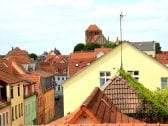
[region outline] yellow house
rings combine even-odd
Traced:
[[[101,86],[109,79],[119,73],[118,72],[118,71],[121,66],[121,45],[119,45],[119,46],[115,48],[82,70],[75,74],[69,79],[63,83],[64,95],[64,115],[66,115],[69,113],[73,112],[84,100],[91,92],[96,86],[100,87]],[[136,79],[140,82],[144,84],[145,87],[150,89],[151,90],[155,90],[157,86],[158,87],[163,88],[167,83],[168,85],[168,68],[160,63],[150,56],[149,56],[135,47],[129,43],[127,42],[126,42],[122,44],[122,53],[123,69],[129,73],[130,74]]]
[[[11,107],[11,113],[12,117],[11,115],[12,124],[13,126],[17,125],[16,126],[24,125],[24,104],[23,89],[23,82],[19,82],[21,83],[17,83],[10,85],[9,85],[6,87],[10,90],[7,91],[10,91]]]

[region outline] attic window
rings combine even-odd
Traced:
[[[101,71],[100,74],[100,86],[102,86],[111,78],[111,74],[110,71]]]
[[[80,66],[78,65],[80,64],[75,64],[76,67]]]
[[[130,76],[131,76],[138,81],[139,79],[139,71],[127,71]]]

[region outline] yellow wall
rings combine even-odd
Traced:
[[[155,51],[142,51],[145,52],[147,54],[153,56],[151,57],[155,57]]]
[[[24,105],[23,100],[24,102],[23,91],[23,83],[19,83],[15,84],[11,85],[13,86],[13,90],[14,98],[11,98],[11,115],[12,115],[12,107],[15,109],[13,109],[14,111],[14,121],[13,119],[12,124],[14,126],[24,125]],[[20,96],[18,96],[18,84],[20,85]],[[17,118],[16,120],[15,106],[17,106]],[[21,115],[19,118],[19,103],[20,105],[20,111],[21,109],[20,113]],[[22,111],[21,108],[21,103],[22,105]],[[11,116],[11,120],[12,120],[12,116]]]
[[[90,93],[91,93],[95,86],[100,86],[99,77],[100,71],[111,71],[112,76],[116,75],[118,70],[120,67],[120,63],[121,55],[120,46],[117,47],[96,61],[91,64],[91,65],[79,72],[63,83],[64,93],[64,115],[67,115],[68,112],[72,112],[78,108]],[[161,77],[168,77],[168,69],[163,65],[158,62],[154,59],[147,55],[141,52],[136,48],[127,43],[123,43],[123,66],[124,70],[138,70],[139,72],[139,81],[145,85],[145,87],[146,87],[152,90],[156,89],[156,87],[160,87],[161,85]]]
[[[4,108],[0,108],[1,121],[2,119],[3,120],[3,114],[5,114],[5,122],[6,126],[11,126],[11,112],[10,107],[12,106],[9,105]],[[8,124],[7,122],[6,113],[8,113]],[[1,122],[0,126],[1,124],[2,126],[4,122],[2,121]]]
[[[44,93],[46,94],[44,94],[45,100],[45,123],[47,123],[51,121],[54,117],[55,111],[55,107],[54,109],[55,105],[54,93],[54,89],[52,89],[50,90]]]

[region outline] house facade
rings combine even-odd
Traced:
[[[2,101],[2,98],[0,101],[0,125],[2,126],[5,125],[3,126],[7,125],[5,126],[11,126],[11,110],[10,103],[6,101]]]
[[[11,126],[11,105],[9,101],[7,101],[6,86],[5,82],[2,80],[0,80],[0,124],[1,126],[6,125],[7,126]]]
[[[37,102],[35,90],[35,84],[29,81],[25,81],[24,84],[24,116],[25,114],[24,119],[24,125],[33,125],[37,124],[37,105],[36,107]]]
[[[55,114],[55,108],[54,91],[54,85],[53,74],[44,71],[38,70],[40,71],[35,71],[30,74],[29,74],[24,75],[25,77],[31,79],[29,80],[34,80],[36,82],[35,85],[35,90],[37,93],[37,120],[38,124],[44,124],[50,121],[54,118]]]
[[[51,121],[51,119],[52,121],[55,115],[55,102],[54,98],[55,94],[54,87],[55,86],[54,83],[54,78],[53,74],[51,74],[44,72],[41,71],[40,73],[41,75],[41,83],[44,96],[44,122],[45,124]]]
[[[100,87],[105,84],[104,83],[117,74],[121,66],[121,45],[118,46],[105,55],[98,59],[88,66],[72,76],[72,77],[63,83],[64,93],[64,115],[67,115],[67,113],[72,112],[81,104],[84,99],[93,89],[93,88],[97,86]],[[155,59],[142,52],[138,49],[129,43],[126,42],[122,44],[122,61],[123,69],[128,72],[131,76],[138,80],[139,82],[144,84],[145,87],[151,90],[155,90],[158,86],[160,88],[167,84],[168,73],[168,69],[164,65],[160,63]],[[74,98],[76,99],[73,103],[72,99]]]
[[[12,120],[12,125],[24,125],[24,101],[23,86],[23,82],[19,82],[21,83],[11,84],[13,85],[8,85],[8,91],[10,91],[11,106]]]

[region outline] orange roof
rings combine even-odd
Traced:
[[[109,123],[97,124],[93,124],[89,123],[91,124],[69,124],[65,126],[168,126],[168,124],[162,124],[158,123],[154,124],[142,123]],[[56,125],[52,124],[47,124],[47,126],[61,126],[58,124],[54,124]]]
[[[31,73],[37,74],[43,77],[48,77],[53,76],[53,74],[42,70],[36,70],[38,71],[34,71]]]
[[[160,53],[157,53],[156,56],[156,61],[157,59],[160,63],[164,64],[168,64],[168,51],[164,51]]]
[[[118,109],[107,97],[97,86],[90,95],[77,110],[69,115],[59,119],[50,123],[50,125],[63,124],[75,124],[77,121],[79,119],[84,116],[84,115],[90,119],[91,119],[92,123],[100,124],[101,123],[119,123],[117,122],[124,123],[138,123],[142,122],[138,120],[121,113]]]
[[[97,53],[98,55],[101,51],[102,52],[105,54],[111,50],[111,48],[97,48],[93,51],[83,51],[71,53],[68,60],[68,66],[69,76],[71,76],[78,71],[82,69],[90,64],[94,61],[96,60]]]
[[[1,80],[8,84],[12,84],[15,83],[23,81],[19,78],[15,76],[10,73],[5,73],[7,72],[0,71],[0,80]]]
[[[94,51],[82,51],[78,52],[75,52],[70,54],[69,58],[72,59],[78,59],[81,58],[79,59],[91,58],[95,58],[95,54]]]
[[[95,50],[95,54],[97,54],[101,52],[107,53],[112,49],[110,48],[96,48]]]
[[[22,64],[30,64],[31,63],[31,59],[30,61],[29,57],[23,56],[10,56],[6,59],[9,60],[16,61],[17,63]]]
[[[48,54],[46,59],[45,62],[51,62],[60,63],[62,61],[67,62],[68,56],[66,55],[52,55]]]
[[[33,81],[35,83],[35,90],[36,92],[41,93],[42,92],[39,87],[40,86],[40,75],[36,73],[28,73],[28,74],[22,74],[22,77],[27,80]],[[40,92],[41,91],[41,92]]]
[[[87,58],[83,59],[69,59],[68,66],[69,76],[71,76],[78,71],[79,71],[90,64],[96,59],[94,58],[90,58],[86,59]]]
[[[87,31],[101,31],[101,29],[99,29],[99,27],[97,25],[93,24],[89,26],[86,30]]]
[[[18,47],[15,48],[8,52],[8,55],[7,53],[6,57],[11,56],[28,56],[28,52],[26,50],[22,50]]]

